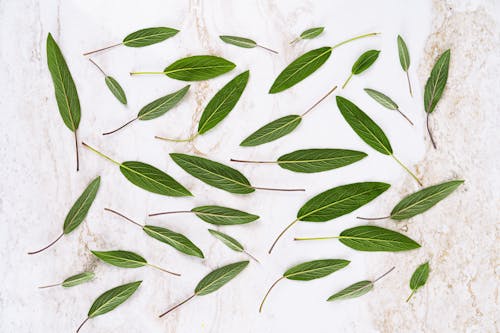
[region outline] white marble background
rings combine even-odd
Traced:
[[[89,321],[81,332],[321,332],[498,332],[498,277],[499,141],[499,3],[495,1],[198,1],[112,1],[0,0],[1,122],[0,252],[2,271],[0,278],[0,332],[66,332],[76,330],[96,296],[117,285],[140,279],[145,280],[135,296],[112,312]],[[412,167],[427,185],[454,178],[465,178],[466,184],[436,208],[401,225],[387,220],[376,224],[401,230],[424,245],[419,251],[397,254],[356,252],[334,241],[295,244],[292,236],[335,234],[358,223],[354,215],[382,215],[404,195],[417,190],[413,180],[390,159],[370,149],[351,130],[339,114],[332,96],[309,115],[295,132],[282,140],[254,148],[240,148],[239,141],[261,125],[284,114],[302,112],[335,84],[343,83],[356,56],[370,47],[383,50],[377,64],[338,93],[353,100],[384,128],[397,154]],[[238,238],[263,264],[252,263],[240,276],[214,294],[197,298],[161,320],[157,314],[190,294],[201,277],[218,266],[243,259],[207,234],[207,225],[192,216],[150,219],[148,223],[169,227],[187,235],[206,252],[206,260],[192,259],[142,234],[140,230],[103,211],[104,206],[114,208],[139,221],[146,221],[147,212],[171,209],[189,209],[200,204],[222,204],[259,214],[259,223],[220,229]],[[292,150],[314,147],[352,148],[367,152],[369,157],[351,166],[319,174],[295,174],[274,166],[236,165],[255,185],[307,188],[305,193],[257,192],[247,196],[233,195],[208,186],[185,173],[169,159],[168,152],[202,153],[224,163],[230,158],[273,159]],[[79,138],[120,160],[142,160],[165,170],[194,192],[195,198],[168,198],[148,193],[128,183],[114,165],[81,148],[81,171],[76,174],[72,136],[60,119],[46,62],[45,39],[51,31],[65,55],[78,88],[82,109]],[[129,77],[130,70],[160,70],[178,58],[196,54],[217,54],[237,63],[235,71],[207,82],[194,83],[185,102],[159,119],[138,123],[112,136],[102,137],[100,133],[128,120],[147,102],[181,87],[185,84],[162,76]],[[324,190],[345,183],[370,180],[392,183],[391,189],[357,212],[324,224],[299,223],[280,243],[271,257],[266,252],[274,236],[295,217],[295,213],[308,198]],[[248,68],[251,72],[250,81],[237,107],[223,123],[191,145],[154,141],[153,135],[187,136],[194,130],[202,110],[212,95],[233,76]],[[282,94],[270,95],[266,91],[282,68],[302,52],[371,31],[383,32],[380,37],[362,40],[336,50],[327,63],[309,79]],[[147,48],[134,49],[122,47],[94,56],[94,60],[123,85],[129,100],[128,108],[120,105],[107,91],[100,73],[82,56],[82,52],[120,41],[127,33],[149,26],[170,26],[182,30],[175,38]],[[452,48],[450,75],[446,92],[431,120],[439,150],[433,150],[423,132],[422,87],[438,54]],[[270,284],[294,263],[321,258],[344,258],[353,261],[348,267],[323,279],[307,282],[283,281],[272,293],[261,315],[257,306]],[[40,255],[28,256],[26,252],[43,246],[59,234],[67,210],[89,181],[97,175],[102,176],[101,190],[83,226]],[[87,248],[104,250],[121,248],[138,252],[151,262],[184,273],[180,279],[146,268],[126,270],[103,264],[90,255]],[[333,292],[355,281],[374,278],[394,265],[396,269],[369,294],[355,300],[333,303],[323,301]],[[377,105],[361,89],[368,86],[387,92],[417,124],[413,129],[400,116]],[[405,36],[412,58],[411,75],[416,96],[410,99],[397,56],[396,34]],[[429,259],[432,270],[427,284],[407,305],[408,281],[416,266]],[[277,56],[258,49],[243,49],[224,44],[216,37],[221,34],[244,35],[281,52]],[[73,288],[36,289],[40,285],[56,282],[84,270],[94,270],[98,277],[93,282]],[[314,25],[327,27],[322,37],[289,47],[288,43],[298,33]]]

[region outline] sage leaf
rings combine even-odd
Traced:
[[[360,251],[368,251],[372,252],[376,251],[395,252],[412,250],[421,247],[418,243],[406,236],[394,231],[376,226],[359,226],[353,228],[347,229],[341,232],[338,238],[341,243],[353,249]]]
[[[429,116],[434,110],[442,95],[446,85],[448,77],[449,66],[450,56],[450,50],[448,49],[439,57],[435,64],[427,81],[425,86],[424,97],[424,104],[425,110],[427,114],[427,119],[426,123],[429,136],[435,149],[437,147],[433,138],[432,133],[430,130],[429,121]]]
[[[399,58],[402,69],[405,71],[407,79],[410,95],[413,96],[411,84],[409,76],[410,58],[409,52],[406,44],[403,38],[402,38],[399,34],[397,38],[398,52]]]
[[[90,250],[94,255],[101,260],[111,265],[123,268],[137,268],[145,266],[150,266],[156,269],[178,276],[181,274],[171,272],[155,265],[148,263],[145,258],[136,253],[129,251],[120,250],[110,251],[96,251]]]
[[[49,71],[51,75],[54,87],[56,100],[61,117],[64,123],[74,134],[76,161],[76,170],[79,171],[79,159],[78,148],[77,129],[78,129],[81,116],[80,103],[76,87],[64,57],[58,45],[55,41],[49,32],[46,43],[47,60]]]
[[[93,272],[83,272],[69,277],[62,282],[60,283],[43,286],[40,286],[39,289],[51,288],[52,287],[61,286],[67,288],[82,284],[89,281],[93,279],[94,277],[95,276]]]
[[[196,296],[201,296],[209,294],[216,291],[233,279],[247,267],[249,261],[243,261],[239,262],[236,262],[216,269],[207,275],[199,282],[195,288],[194,294],[180,303],[174,306],[163,313],[159,316],[160,318],[184,304]]]
[[[358,75],[367,70],[377,59],[379,55],[380,51],[378,50],[368,50],[361,55],[353,65],[351,70],[351,74],[350,75],[344,83],[342,87],[343,90],[354,75]]]
[[[407,299],[406,302],[410,302],[409,301],[417,290],[423,286],[424,286],[427,281],[429,274],[429,263],[427,262],[417,267],[410,280],[410,285],[411,293]]]
[[[244,224],[252,222],[260,218],[259,216],[238,210],[230,208],[218,206],[211,205],[209,206],[202,206],[196,207],[188,211],[171,211],[149,214],[150,217],[155,216],[172,214],[185,213],[194,213],[197,217],[206,222],[215,225],[233,225]]]
[[[142,228],[144,232],[151,237],[171,246],[177,250],[188,255],[195,256],[195,257],[204,258],[203,252],[191,241],[185,236],[179,233],[172,231],[168,229],[156,226],[146,225]]]
[[[134,294],[137,289],[142,282],[143,281],[137,281],[131,283],[125,284],[111,289],[107,291],[101,295],[95,300],[90,309],[87,317],[78,328],[76,332],[78,333],[85,323],[91,318],[104,314],[113,310],[117,307],[123,303]]]
[[[293,44],[301,40],[306,39],[312,39],[318,36],[324,31],[324,27],[314,27],[316,28],[311,28],[306,30],[302,32],[300,36],[294,39],[290,44]]]
[[[118,101],[125,105],[127,104],[127,99],[125,93],[123,89],[117,81],[112,77],[107,75],[101,67],[95,62],[91,59],[89,57],[89,61],[102,73],[105,78],[105,82],[108,88]]]
[[[228,247],[233,250],[237,252],[243,252],[244,248],[242,244],[232,237],[228,235],[218,231],[212,229],[208,229],[208,230],[213,236],[221,241]]]
[[[261,312],[264,304],[270,292],[277,284],[279,282],[284,279],[304,281],[308,281],[324,277],[333,273],[347,266],[351,261],[340,259],[323,259],[321,260],[316,260],[302,263],[292,267],[285,272],[282,277],[281,277],[273,283],[265,295],[259,307],[259,312]]]
[[[409,122],[412,126],[414,125],[412,121],[402,112],[400,111],[399,107],[391,98],[384,94],[380,92],[373,89],[365,88],[365,92],[376,101],[380,104],[386,108],[391,110],[395,110]]]
[[[254,41],[250,39],[242,37],[232,36],[226,35],[219,36],[219,38],[226,43],[234,45],[239,47],[246,48],[253,48],[258,47],[266,50],[271,52],[275,54],[278,54],[278,52],[269,48],[263,46],[258,44]]]
[[[263,126],[243,140],[239,145],[246,147],[255,146],[270,142],[278,139],[292,132],[300,123],[303,118],[299,115],[288,115],[277,119]]]

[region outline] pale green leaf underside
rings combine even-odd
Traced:
[[[447,80],[448,76],[450,56],[450,51],[448,48],[439,58],[435,64],[432,70],[429,78],[426,83],[425,87],[424,96],[424,105],[426,113],[432,113],[441,97],[446,85]]]
[[[358,151],[338,149],[307,149],[303,150],[299,150],[280,156],[277,161],[280,167],[296,172],[309,173],[321,172],[338,168],[357,162],[367,156],[365,153]]]
[[[256,42],[250,39],[241,37],[225,35],[219,36],[219,38],[226,43],[245,48],[253,48],[257,46]]]
[[[208,229],[209,232],[215,237],[221,241],[228,247],[233,250],[238,252],[242,252],[244,249],[243,245],[237,241],[237,240],[230,236],[226,234],[212,229]]]
[[[188,85],[183,88],[173,93],[169,94],[157,99],[143,107],[138,114],[138,120],[149,120],[154,119],[161,116],[178,104],[181,101],[188,91],[191,86]]]
[[[321,260],[316,260],[303,263],[297,265],[287,270],[282,276],[286,278],[292,280],[296,280],[307,281],[324,277],[330,274],[347,266],[351,261],[340,259],[323,259]]]
[[[389,97],[382,93],[373,89],[365,88],[365,92],[376,101],[383,106],[388,109],[393,110],[398,110],[399,108],[397,104]]]
[[[141,256],[133,252],[120,250],[114,251],[90,251],[101,260],[111,265],[124,268],[135,268],[142,267],[147,264],[147,261]]]
[[[324,31],[324,27],[316,27],[314,28],[308,29],[301,33],[300,38],[303,39],[312,39],[318,36]]]
[[[220,57],[207,55],[202,55],[198,56],[193,56],[184,58],[176,61],[164,69],[164,74],[174,79],[185,81],[201,81],[210,79],[221,75],[230,71],[237,66],[233,63]]]
[[[64,222],[63,229],[64,234],[68,234],[78,227],[84,220],[95,198],[100,185],[100,177],[97,177],[90,183],[73,205],[67,215]]]
[[[185,236],[179,233],[170,230],[165,228],[155,226],[147,225],[143,227],[144,232],[150,236],[162,242],[171,246],[177,250],[188,255],[204,258],[203,252],[192,242]]]
[[[360,226],[344,230],[340,235],[339,240],[345,245],[353,249],[361,251],[368,251],[372,252],[377,251],[394,252],[412,250],[420,247],[420,245],[406,236],[394,231],[375,226]]]
[[[240,143],[240,146],[255,146],[270,142],[282,137],[288,134],[294,130],[300,123],[302,119],[300,115],[289,115],[277,119],[265,125],[250,135]]]
[[[191,209],[191,211],[195,213],[197,217],[208,223],[215,225],[233,225],[244,224],[252,222],[260,218],[259,216],[251,214],[235,209],[218,206],[202,206]]]
[[[353,284],[338,292],[329,297],[326,301],[331,301],[348,299],[355,298],[359,297],[367,293],[372,290],[374,285],[372,281],[365,280]]]
[[[161,42],[167,39],[176,35],[180,31],[175,29],[166,27],[154,27],[152,28],[147,28],[139,30],[130,34],[123,39],[123,44],[130,47],[142,47],[150,45]]]
[[[380,51],[376,50],[369,50],[362,54],[357,60],[352,67],[352,74],[357,75],[363,72],[369,68],[377,59],[379,55]]]
[[[123,303],[134,294],[137,289],[142,282],[141,280],[134,282],[122,285],[109,290],[104,293],[97,298],[92,305],[88,313],[88,317],[92,318],[106,313],[111,311]]]
[[[75,286],[89,281],[93,279],[95,275],[93,272],[82,272],[84,273],[77,274],[73,276],[69,277],[62,282],[62,287],[66,287],[66,288]]]
[[[224,285],[234,278],[242,271],[247,267],[249,261],[241,261],[221,267],[213,271],[204,277],[197,285],[195,289],[195,295],[200,296],[205,295],[213,292],[219,289]]]
[[[429,266],[428,262],[425,263],[420,265],[415,271],[412,275],[411,279],[410,280],[410,288],[414,291],[425,285],[429,275]]]
[[[408,70],[410,66],[410,58],[407,46],[405,42],[402,37],[399,34],[397,38],[398,49],[398,53],[401,66],[404,71],[408,71]]]
[[[117,99],[119,101],[123,104],[126,105],[127,103],[127,99],[125,93],[123,89],[120,85],[114,78],[110,76],[106,76],[105,78],[105,82],[109,89],[112,93]]]

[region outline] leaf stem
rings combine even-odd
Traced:
[[[358,219],[365,220],[370,220],[368,221],[377,220],[381,220],[391,218],[390,214],[389,216],[379,217],[372,217],[370,218],[357,216],[356,218]]]
[[[120,43],[114,44],[110,46],[102,48],[88,52],[84,53],[83,56],[85,56],[102,51],[122,45],[121,41]]]
[[[412,297],[414,294],[416,290],[414,288],[411,293],[406,300],[406,302],[409,302]]]
[[[262,311],[263,306],[268,296],[271,291],[281,280],[285,278],[283,275],[282,277],[281,277],[273,283],[265,295],[261,302],[259,309],[259,313],[263,312]]]
[[[302,39],[299,37],[297,37],[288,44],[292,45],[296,43],[300,40]]]
[[[260,261],[248,252],[245,250],[242,252],[244,253],[249,257],[255,261],[260,264]]]
[[[130,124],[138,119],[138,117],[136,117],[129,121],[124,124],[116,129],[108,132],[102,133],[102,135],[107,135],[112,134],[120,130]]]
[[[79,170],[79,155],[78,144],[77,131],[75,128],[74,135],[75,146],[76,158],[76,167],[77,173]]]
[[[49,248],[57,242],[64,234],[65,233],[61,233],[56,239],[46,246],[36,251],[28,252],[28,255],[31,255],[39,253]]]
[[[304,189],[297,189],[299,188],[293,189],[275,188],[261,187],[253,186],[249,186],[252,188],[256,190],[261,190],[274,191],[291,192],[302,192],[306,190]]]
[[[271,49],[258,44],[256,44],[256,46],[268,51],[269,51],[275,54],[280,54],[276,51]]]
[[[80,330],[84,325],[90,318],[91,317],[87,317],[80,325],[77,329],[76,332],[77,333],[80,331]]]
[[[147,215],[150,217],[162,215],[174,214],[181,213],[195,213],[191,211],[165,211],[167,212],[162,212],[154,213]]]
[[[377,278],[373,281],[372,282],[373,284],[380,280],[387,275],[392,272],[395,268],[395,266],[392,267],[392,268]]]
[[[327,236],[323,237],[297,237],[293,239],[296,241],[301,241],[318,240],[324,240],[337,239],[344,238],[341,236]]]
[[[164,272],[167,273],[177,276],[181,276],[181,274],[180,273],[176,273],[165,269],[155,265],[153,264],[147,263],[145,264],[151,267]]]
[[[337,89],[337,87],[336,85],[321,98],[314,104],[301,115],[301,117],[303,117],[309,113],[311,111],[324,100],[330,95]]]
[[[432,144],[435,150],[436,149],[437,149],[436,143],[435,142],[430,128],[429,117],[429,115],[431,114],[427,113],[426,120],[426,125],[429,136]]]
[[[50,288],[53,287],[59,286],[63,283],[56,283],[58,284],[54,284],[42,286],[37,287],[40,289]]]
[[[292,226],[300,220],[296,219],[287,226],[276,238],[268,251],[268,252],[270,255],[272,251],[275,246],[280,238],[284,235],[286,231],[292,227]]]
[[[395,155],[391,154],[391,156],[406,172],[412,176],[417,183],[421,186],[423,186],[422,182],[418,179],[418,177],[403,164]]]
[[[172,311],[184,304],[188,302],[190,300],[196,296],[196,294],[193,294],[193,295],[189,297],[180,303],[174,306],[166,311],[160,315],[159,314],[159,318],[161,318]]]
[[[369,33],[367,34],[366,34],[354,37],[341,42],[333,46],[332,45],[332,50],[350,42],[353,41],[363,38],[368,37],[379,35],[381,33]]]
[[[134,224],[142,229],[144,226],[137,222],[116,211],[109,208],[104,208],[105,211],[108,211],[117,215]]]
[[[94,148],[90,146],[84,142],[82,142],[82,145],[100,156],[106,159],[119,166],[122,164],[116,161],[104,154],[100,152]]]
[[[353,73],[351,73],[349,77],[347,79],[342,86],[342,89],[344,89],[349,82],[353,76]]]
[[[398,109],[395,110],[398,111],[413,127],[414,125],[414,123],[402,112]]]
[[[404,71],[406,72],[406,75],[408,84],[409,90],[411,97],[413,97],[413,95],[411,83],[409,76],[408,70]]]
[[[144,71],[142,72],[131,72],[128,74],[133,75],[137,75],[154,74],[165,74],[165,72],[151,71]]]
[[[247,160],[243,160],[235,159],[231,158],[230,161],[233,162],[246,163],[263,164],[272,164],[279,163],[276,161],[261,161]]]
[[[199,133],[197,133],[186,139],[176,139],[168,138],[157,136],[154,137],[157,139],[158,139],[171,142],[178,142],[176,143],[183,142],[189,142],[193,141],[197,136],[198,138]]]
[[[107,76],[105,72],[103,71],[101,67],[90,58],[88,60],[98,68],[101,73],[105,76]]]

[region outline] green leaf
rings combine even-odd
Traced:
[[[61,285],[66,288],[72,287],[89,281],[93,279],[95,275],[93,272],[82,272],[84,273],[77,274],[73,276],[69,277],[63,281]]]
[[[94,255],[103,261],[111,265],[124,268],[136,268],[145,266],[148,262],[143,257],[133,252],[120,250],[112,251],[91,251]]]
[[[296,172],[309,173],[321,172],[338,168],[351,164],[362,159],[368,155],[359,151],[336,149],[306,149],[304,150],[299,150],[280,156],[277,161],[280,167],[286,169]]]
[[[177,250],[188,255],[204,258],[203,252],[193,243],[189,239],[183,235],[179,233],[174,232],[168,229],[160,227],[148,225],[145,225],[143,228],[144,232],[150,236],[162,242],[171,246]]]
[[[176,61],[164,69],[164,74],[174,79],[185,81],[202,81],[217,77],[230,71],[237,66],[233,63],[220,57],[207,55],[201,55],[199,56],[193,56],[184,58]]]
[[[406,236],[394,231],[375,226],[359,226],[353,228],[347,229],[342,232],[338,238],[345,245],[353,249],[361,251],[379,251],[394,252],[412,250],[420,247],[420,245]]]
[[[303,39],[312,39],[318,36],[324,31],[324,27],[316,27],[314,28],[308,29],[301,33],[300,38]]]
[[[324,47],[309,51],[299,57],[286,67],[278,76],[275,80],[268,93],[272,94],[277,93],[285,90],[295,85],[309,76],[322,66],[327,61],[330,56],[332,51],[332,47]]]
[[[410,65],[410,58],[409,54],[408,49],[405,42],[402,37],[399,34],[397,38],[398,50],[399,58],[402,69],[406,72],[409,69]]]
[[[378,50],[371,50],[364,52],[357,60],[352,67],[352,71],[351,69],[352,74],[357,75],[363,72],[369,68],[377,59],[379,55],[380,51]]]
[[[420,265],[415,271],[412,275],[411,279],[410,280],[410,288],[412,291],[410,295],[407,299],[407,303],[408,302],[416,291],[423,286],[424,286],[427,281],[429,274],[429,263],[427,262],[425,263]]]
[[[139,112],[137,118],[140,120],[149,120],[154,119],[161,116],[178,104],[181,101],[188,91],[190,87],[189,84],[183,88],[173,93],[169,94],[157,99],[143,107]]]
[[[245,48],[253,48],[257,46],[256,42],[250,39],[241,37],[233,36],[223,35],[218,37],[226,43]]]
[[[228,235],[218,231],[212,229],[208,229],[209,232],[215,237],[224,243],[226,246],[235,251],[240,252],[244,251],[244,248],[242,244],[232,237]]]
[[[191,211],[195,213],[197,217],[208,223],[216,225],[233,225],[244,224],[252,222],[260,218],[259,216],[251,214],[235,209],[218,206],[202,206],[191,209]]]
[[[127,103],[127,99],[125,93],[123,89],[120,85],[113,77],[109,76],[105,76],[105,82],[109,89],[112,93],[122,104],[126,105]]]
[[[435,206],[439,202],[448,196],[460,186],[465,181],[461,180],[454,180],[425,188],[407,196],[398,203],[391,212],[390,217],[395,220],[402,220],[407,219],[424,212]]]
[[[223,164],[203,158],[191,155],[176,153],[169,154],[176,164],[177,164],[188,173],[209,185],[213,186],[232,193],[243,194],[253,193],[255,190],[250,184],[247,178],[240,172]]]
[[[326,301],[331,301],[349,299],[358,297],[362,296],[372,290],[373,290],[374,285],[372,281],[365,280],[353,284],[338,292],[329,297]]]
[[[128,35],[123,39],[123,44],[129,47],[142,47],[158,43],[176,35],[180,31],[175,29],[166,27],[153,27],[139,30]]]
[[[388,155],[392,155],[393,151],[389,141],[382,129],[367,115],[353,103],[346,99],[340,96],[336,96],[337,105],[344,118],[360,138],[374,149],[383,154]]]
[[[270,142],[282,137],[288,134],[294,130],[300,123],[302,119],[301,115],[288,115],[270,122],[253,133],[241,142],[239,146],[255,146]]]
[[[370,202],[387,190],[390,186],[389,184],[377,182],[365,182],[361,183],[355,183],[339,186],[318,194],[304,204],[297,214],[298,221],[317,222],[325,222],[349,213]]]
[[[91,318],[104,314],[114,309],[123,303],[132,296],[142,282],[141,280],[134,282],[122,285],[109,290],[104,293],[97,298],[92,305],[88,313],[88,317]]]
[[[322,260],[316,260],[303,263],[297,265],[287,270],[282,276],[286,278],[292,280],[296,280],[307,281],[324,277],[330,274],[347,266],[351,261],[340,259],[324,259]]]
[[[120,170],[125,177],[133,184],[147,191],[167,196],[179,197],[182,196],[192,196],[192,194],[184,187],[169,175],[151,165],[136,161],[127,161],[120,164]]]
[[[245,71],[237,76],[225,85],[222,89],[218,91],[206,106],[201,116],[198,127],[198,133],[203,134],[210,130],[223,120],[232,110],[236,105],[242,94],[247,84],[249,77],[249,71]]]
[[[448,49],[441,55],[435,64],[433,68],[425,86],[424,99],[424,103],[426,113],[432,113],[441,97],[446,85],[447,80],[448,76],[450,56],[450,50]]]
[[[247,267],[249,261],[241,261],[224,266],[214,270],[203,278],[198,284],[195,289],[195,295],[200,296],[205,295],[213,292],[219,289],[224,285],[234,278],[242,271]]]
[[[82,223],[86,216],[95,198],[100,185],[100,177],[97,177],[90,183],[80,196],[75,202],[68,213],[65,219],[63,227],[63,233],[68,234],[78,227]]]
[[[365,92],[376,101],[383,106],[388,109],[393,110],[397,110],[400,108],[399,107],[391,98],[380,92],[372,89],[366,88],[365,87]]]

